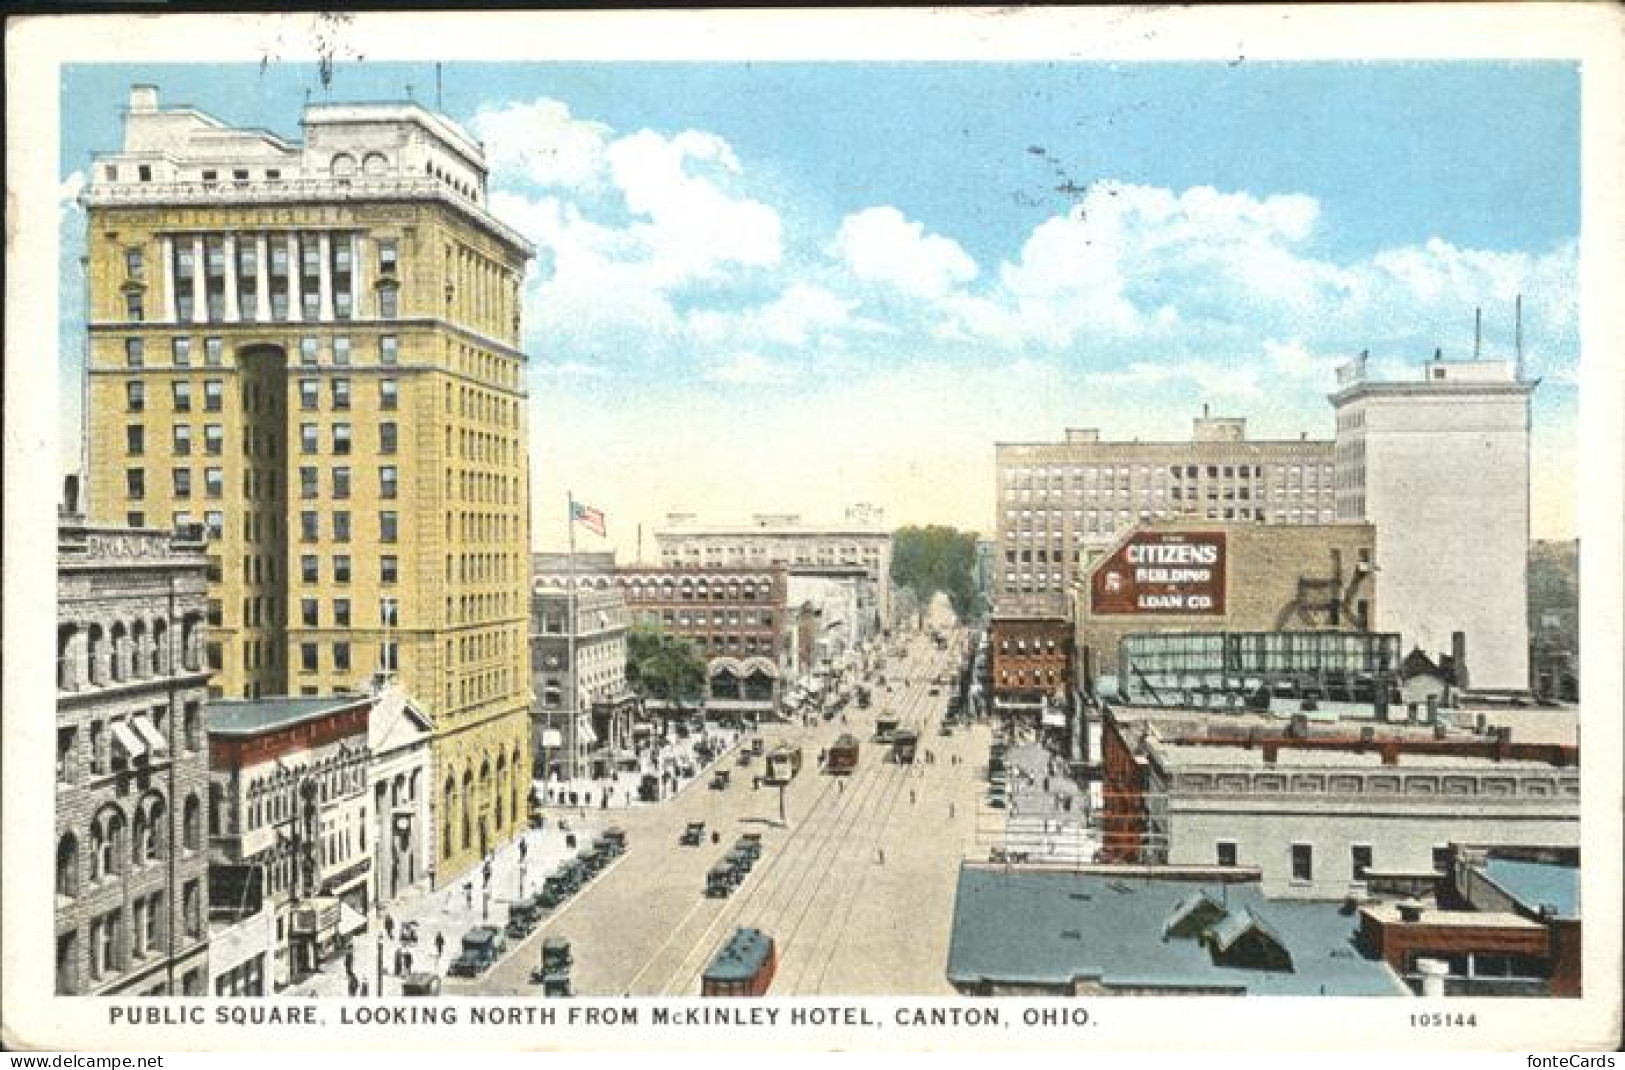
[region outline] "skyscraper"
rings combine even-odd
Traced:
[[[189,106],[160,107],[156,88],[137,85],[131,94],[121,150],[96,157],[84,197],[88,214],[90,502],[97,521],[161,526],[200,521],[208,533],[211,692],[226,697],[321,694],[350,689],[376,670],[393,674],[434,721],[436,872],[441,881],[462,870],[520,826],[529,775],[526,417],[519,292],[532,245],[488,212],[483,148],[450,120],[410,102],[305,105],[302,143],[263,130],[234,128]]]

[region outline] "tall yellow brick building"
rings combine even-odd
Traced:
[[[454,123],[413,103],[307,104],[300,144],[261,130],[233,129],[194,107],[160,107],[155,87],[132,89],[121,151],[96,157],[83,200],[88,213],[90,501],[96,521],[160,526],[199,522],[208,529],[211,690],[231,698],[350,690],[377,670],[393,672],[434,719],[436,880],[453,877],[522,827],[529,779],[528,506],[524,355],[520,348],[520,288],[531,244],[488,212],[483,149]]]

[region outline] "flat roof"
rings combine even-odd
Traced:
[[[1534,862],[1490,857],[1483,863],[1482,869],[1489,879],[1529,910],[1538,911],[1543,905],[1555,908],[1557,918],[1575,919],[1580,917],[1579,887],[1579,867],[1552,863]]]
[[[1403,921],[1399,903],[1384,903],[1362,908],[1362,912],[1387,925],[1415,925],[1461,928],[1542,929],[1539,924],[1517,914],[1502,912],[1483,912],[1467,910],[1441,910],[1434,908],[1424,908],[1415,922]]]
[[[1259,768],[1302,768],[1325,767],[1373,768],[1383,767],[1382,755],[1374,743],[1365,752],[1316,748],[1299,749],[1283,743],[1277,750],[1275,761],[1266,763],[1261,740],[1256,747],[1216,745],[1194,745],[1164,742],[1158,745],[1158,756],[1169,764]],[[1537,760],[1505,758],[1498,761],[1488,756],[1415,753],[1401,750],[1398,756],[1398,764],[1386,767],[1392,769],[1453,768],[1477,765],[1502,769],[1555,769],[1551,763]]]
[[[248,735],[286,727],[325,715],[349,709],[372,701],[370,696],[352,693],[322,696],[282,696],[254,699],[219,699],[207,701],[204,708],[206,730],[212,734],[233,735]]]
[[[1410,991],[1382,961],[1363,956],[1356,947],[1358,917],[1343,914],[1335,902],[1267,900],[1255,886],[1102,874],[963,866],[960,872],[947,970],[948,981],[957,984],[981,983],[1068,985],[1079,979],[1097,979],[1107,987],[1199,989],[1264,995],[1404,996]],[[1198,939],[1163,939],[1164,925],[1182,904],[1202,892],[1232,915],[1250,911],[1292,955],[1291,972],[1219,965],[1206,945]]]

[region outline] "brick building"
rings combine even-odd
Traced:
[[[533,719],[534,769],[550,779],[609,775],[619,757],[631,753],[637,702],[627,683],[627,637],[630,621],[625,592],[611,580],[612,554],[602,566],[580,554],[573,572],[557,553],[533,555],[530,650],[534,700]],[[574,585],[574,615],[570,612]]]
[[[618,567],[614,574],[633,619],[659,624],[663,630],[694,642],[706,663],[705,704],[711,713],[755,719],[777,715],[783,690],[784,667],[792,659],[790,623],[787,610],[787,568],[780,565],[757,567]]]
[[[208,977],[206,805],[208,787],[203,712],[208,675],[204,662],[205,568],[201,533],[91,526],[75,513],[72,490],[67,510],[59,519],[58,574],[55,854],[56,993],[64,995],[204,995]]]
[[[1072,669],[1073,627],[1064,617],[998,615],[991,622],[991,665],[993,713],[1056,729],[1064,728],[1073,681]]]

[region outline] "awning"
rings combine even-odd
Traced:
[[[339,905],[339,929],[341,934],[348,935],[364,930],[367,926],[367,918],[348,904],[341,901]]]
[[[151,750],[156,754],[167,750],[167,742],[147,716],[139,715],[132,720],[136,732]]]
[[[146,753],[146,745],[125,722],[114,722],[111,727],[114,742],[123,750],[128,758],[133,759],[140,757]]]

